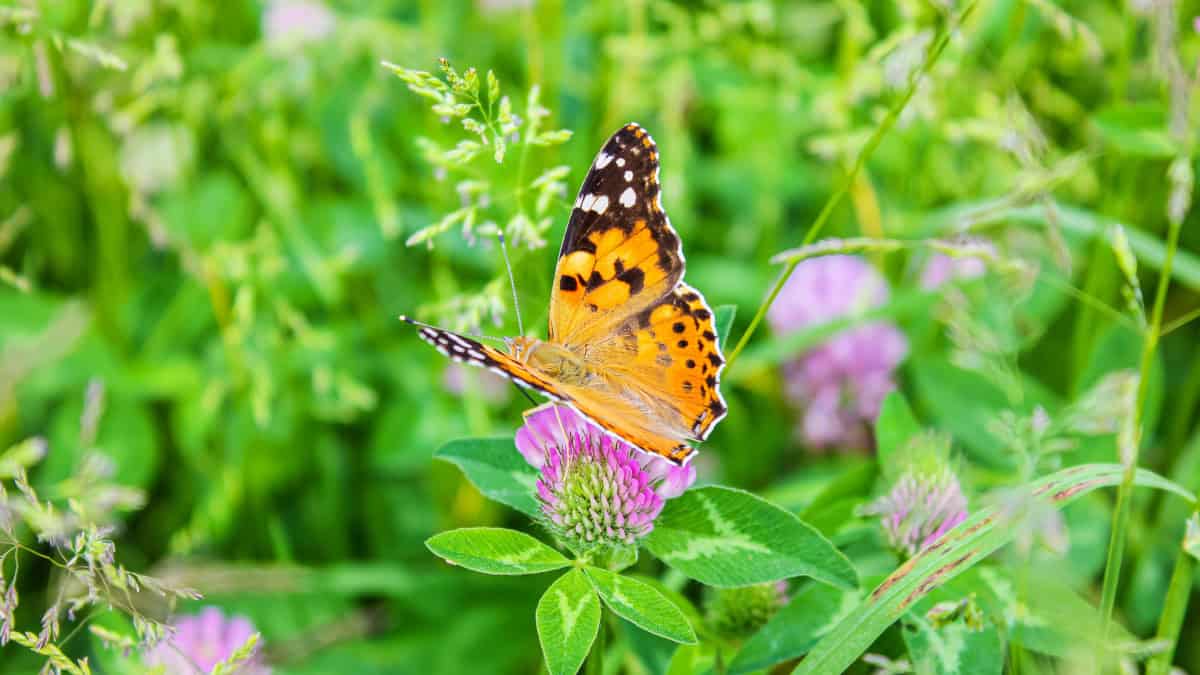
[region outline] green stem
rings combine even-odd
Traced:
[[[1147,667],[1147,675],[1166,675],[1169,671],[1184,618],[1192,585],[1194,563],[1190,555],[1180,546],[1168,589],[1164,608],[1156,634],[1157,640],[1168,642],[1168,647],[1151,659]]]
[[[894,124],[913,96],[921,80],[933,67],[957,29],[971,12],[976,3],[972,0],[945,29],[931,48],[918,71],[911,76],[906,90],[900,99],[891,109],[860,151],[849,173],[838,188],[829,198],[809,229],[800,246],[808,245],[818,236],[826,224],[834,209],[851,188],[865,163]],[[767,311],[801,260],[797,259],[789,262],[727,359],[727,368],[733,364],[763,320]]]
[[[1123,558],[1130,513],[1133,483],[1137,467],[1142,431],[1142,415],[1147,394],[1151,367],[1161,330],[1163,310],[1174,256],[1178,243],[1182,219],[1173,219],[1169,226],[1165,261],[1159,277],[1150,323],[1145,334],[1139,369],[1139,383],[1135,407],[1132,412],[1133,438],[1129,440],[1128,458],[1122,458],[1125,468],[1123,480],[1119,487],[1102,588],[1101,609],[1107,635],[1110,629]]]
[[[1173,320],[1163,328],[1161,335],[1165,335],[1178,329],[1200,317],[1200,306]]]

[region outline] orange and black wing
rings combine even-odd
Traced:
[[[693,451],[685,441],[705,440],[727,411],[719,390],[719,376],[724,365],[711,309],[699,292],[682,282],[685,266],[680,240],[661,205],[658,149],[649,135],[633,123],[615,133],[602,147],[580,189],[560,253],[551,301],[550,339],[580,355],[606,378],[607,386],[577,391],[564,386],[575,406],[604,427],[638,446],[677,461],[686,461]]]
[[[680,242],[660,204],[659,166],[658,149],[649,135],[640,126],[630,123],[611,136],[597,155],[578,193],[559,254],[550,302],[549,340],[569,347],[587,344],[614,331],[626,318],[671,293],[684,274],[684,262]]]

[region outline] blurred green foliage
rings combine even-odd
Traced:
[[[742,331],[777,273],[769,257],[796,244],[916,68],[953,0],[666,2],[344,0],[288,30],[278,2],[214,3],[197,0],[20,0],[0,3],[0,448],[42,434],[50,450],[31,482],[49,487],[77,473],[93,445],[113,460],[115,483],[146,491],[146,506],[124,518],[116,538],[120,562],[179,583],[255,620],[279,672],[478,673],[485,648],[488,672],[535,672],[541,659],[531,617],[549,579],[481,577],[443,566],[422,545],[432,533],[454,526],[527,525],[527,517],[485,500],[435,449],[458,436],[512,432],[528,402],[476,373],[455,371],[395,318],[403,311],[511,336],[516,331],[497,247],[449,228],[425,246],[405,246],[412,235],[480,199],[464,179],[486,182],[493,198],[478,214],[509,229],[515,213],[545,220],[543,248],[530,236],[512,251],[527,326],[544,326],[554,251],[572,196],[598,145],[620,124],[635,119],[653,133],[661,149],[665,207],[686,244],[689,280],[715,305],[739,305],[736,333]],[[1193,95],[1200,55],[1196,1],[1175,2],[1173,14],[1134,0],[981,0],[836,210],[825,234],[906,239],[949,237],[968,227],[993,239],[1004,258],[1027,263],[1026,295],[994,274],[965,289],[960,307],[918,287],[923,248],[873,256],[895,285],[885,312],[911,339],[901,385],[918,420],[951,433],[975,494],[1081,461],[1118,461],[1114,436],[1084,436],[1063,453],[1014,452],[1017,422],[1042,409],[1055,419],[1108,372],[1138,367],[1139,317],[1128,312],[1111,226],[1122,223],[1144,288],[1150,289],[1163,263],[1168,215],[1196,171],[1200,97]],[[869,575],[886,573],[895,560],[863,552],[864,524],[837,500],[867,501],[874,486],[859,457],[812,457],[794,438],[795,415],[782,400],[777,361],[800,347],[773,344],[728,373],[729,415],[699,458],[703,479],[757,490],[815,523]],[[429,161],[470,134],[455,119],[444,120],[380,62],[436,72],[439,58],[494,75],[523,115],[534,85],[548,114],[542,128],[575,133],[521,150],[522,176],[485,154],[459,172]],[[1200,447],[1195,420],[1200,393],[1200,324],[1184,323],[1163,338],[1151,377],[1140,463],[1192,489],[1200,488]],[[1134,635],[1152,636],[1187,513],[1179,502],[1138,492],[1119,614]],[[1071,546],[1061,555],[1029,547],[1003,553],[1025,579],[1055,579],[1087,598],[1098,590],[1112,499],[1094,493],[1063,512]],[[1165,323],[1200,307],[1200,217],[1186,206]],[[25,557],[18,624],[34,625],[54,590],[49,568]],[[630,672],[665,672],[660,646],[626,626],[614,648]],[[1009,665],[1048,673],[1047,636],[1018,635]],[[107,672],[123,672],[121,659],[82,630],[63,644]],[[895,655],[933,640],[926,625],[886,634],[873,651]],[[561,165],[567,192],[526,201],[526,184]],[[105,402],[91,440],[80,431],[89,382],[103,388]],[[1200,669],[1200,624],[1188,623],[1176,663]],[[30,673],[41,661],[12,645],[4,647],[0,673]],[[996,337],[990,351],[953,339],[965,325]],[[119,614],[100,613],[94,622],[122,628]]]

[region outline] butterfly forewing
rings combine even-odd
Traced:
[[[683,276],[684,267],[679,237],[670,225],[660,205],[658,149],[649,135],[637,125],[631,123],[615,133],[598,153],[582,185],[574,205],[562,245],[554,279],[550,311],[549,340],[567,345],[582,345],[614,330],[621,321],[670,293]]]

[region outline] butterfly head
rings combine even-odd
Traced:
[[[505,342],[508,348],[510,355],[515,359],[523,363],[527,362],[530,356],[537,346],[540,341],[535,338],[524,336],[513,337],[505,338]]]

